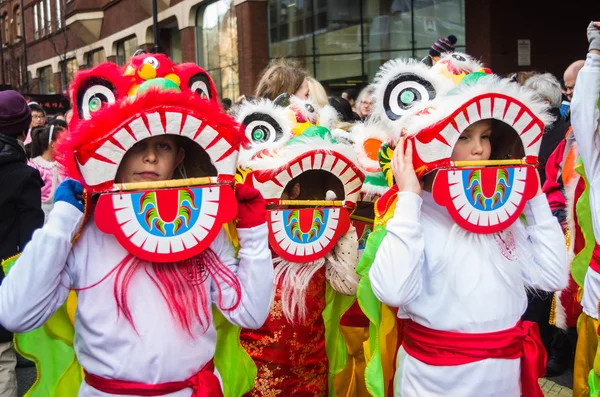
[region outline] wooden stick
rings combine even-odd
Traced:
[[[278,205],[283,206],[283,205],[294,206],[313,206],[342,207],[345,203],[342,201],[320,200],[280,200]]]
[[[508,159],[506,160],[484,160],[462,161],[450,161],[450,165],[454,167],[466,167],[489,166],[493,166],[516,165],[528,165],[527,161],[524,159]]]
[[[216,177],[201,177],[199,178],[176,179],[170,180],[142,182],[120,183],[115,183],[114,190],[119,191],[144,190],[178,187],[182,187],[204,185],[216,184]]]
[[[351,215],[350,218],[351,220],[355,220],[363,222],[372,224],[374,223],[374,219],[369,218],[356,215]]]

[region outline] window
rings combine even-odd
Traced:
[[[125,64],[138,48],[137,39],[135,36],[122,40],[117,43],[117,64],[121,66]]]
[[[230,98],[234,100],[239,96],[239,89],[237,23],[232,0],[220,0],[199,9],[196,16],[197,47],[196,51],[198,64],[204,68],[210,74],[214,81],[217,89],[222,98]]]
[[[7,43],[10,43],[9,30],[10,32],[9,25],[9,24],[7,20],[7,16],[6,15],[3,17],[4,33],[4,37],[3,42],[5,46],[9,44]]]
[[[34,39],[38,39],[39,37],[39,30],[38,11],[38,4],[34,4],[33,8],[34,28]]]
[[[350,86],[363,85],[372,79],[383,63],[398,56],[420,58],[438,38],[453,34],[458,38],[457,51],[465,48],[465,34],[464,0],[338,0],[334,1],[314,0],[268,0],[268,6],[269,58],[291,57],[300,60],[314,76],[333,94],[337,95]]]
[[[61,63],[61,71],[62,69],[61,78],[61,83],[63,92],[67,92],[70,85],[73,80],[73,78],[78,69],[78,64],[76,58],[71,58]]]
[[[51,7],[50,0],[45,0],[46,6],[46,17],[45,26],[46,24],[48,34],[50,34],[52,31],[51,12]]]
[[[40,20],[40,37],[44,37],[46,34],[46,21],[44,4],[42,3],[38,3],[39,16]]]
[[[39,74],[40,94],[54,94],[55,92],[54,84],[54,80],[51,66],[47,66],[39,69]]]
[[[56,0],[56,29],[58,30],[62,28],[62,13],[63,1],[65,0]]]
[[[106,58],[104,48],[100,48],[102,49],[99,49],[88,52],[87,57],[87,67],[90,68],[99,64],[106,61]]]
[[[15,8],[14,17],[16,21],[16,30],[15,32],[16,36],[21,36],[22,36],[21,21],[22,23],[21,15],[21,11],[19,7],[17,7]],[[16,37],[15,37],[15,39],[19,39]]]

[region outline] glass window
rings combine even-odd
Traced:
[[[196,17],[197,35],[197,54],[198,62],[212,77],[219,93],[222,98],[230,98],[234,100],[239,96],[239,82],[237,40],[237,23],[232,0],[220,0],[199,9]]]
[[[87,67],[90,68],[99,64],[106,61],[106,58],[104,48],[100,48],[102,49],[99,49],[88,52],[87,57]]]
[[[78,64],[76,58],[72,58],[65,61],[60,65],[63,67],[63,72],[61,75],[62,84],[63,92],[67,92],[69,88],[75,74],[78,70]]]
[[[117,43],[117,64],[121,66],[125,64],[138,48],[137,39],[135,36],[122,40]]]
[[[38,14],[38,4],[34,4],[33,9],[34,29],[34,39],[38,39],[39,37],[39,33]]]
[[[40,94],[55,94],[54,81],[51,65],[43,68],[39,69],[39,74]]]
[[[56,24],[57,30],[62,28],[62,13],[63,1],[65,0],[56,0]]]
[[[43,3],[39,3],[39,8],[38,8],[40,16],[40,37],[44,37],[46,34],[46,24],[45,9]]]
[[[318,0],[268,0],[269,55],[271,59],[285,57],[300,59],[320,82],[335,93],[353,85],[363,86],[372,80],[382,64],[395,57],[410,57],[421,59],[437,39],[453,34],[458,38],[457,49],[463,49],[465,44],[464,23],[464,0],[338,0],[334,1]]]
[[[22,36],[21,23],[21,11],[19,7],[18,6],[15,10],[14,17],[16,21],[16,30],[15,32],[16,36]],[[17,37],[14,38],[17,39]]]
[[[46,24],[48,33],[51,33],[52,31],[51,12],[51,7],[50,0],[45,0],[46,8]]]
[[[458,38],[457,45],[464,45],[465,41],[464,0],[414,0],[414,7],[415,19],[414,23],[415,41],[415,47],[420,48],[429,48],[435,41],[441,37],[446,37],[451,34],[455,35]]]
[[[7,16],[4,16],[3,21],[4,29],[4,33],[3,44],[7,44],[10,42],[9,31],[10,31]]]

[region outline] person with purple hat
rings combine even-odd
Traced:
[[[38,171],[28,166],[23,142],[31,122],[31,111],[25,100],[18,92],[9,90],[0,92],[0,187],[0,254],[0,259],[6,259],[20,253],[31,238],[34,230],[42,226],[44,221],[44,214],[41,208],[41,189],[43,183]],[[16,371],[16,356],[12,340],[12,333],[0,326],[0,397],[17,397]],[[4,274],[0,267],[0,282],[4,279]]]

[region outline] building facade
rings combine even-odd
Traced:
[[[586,47],[585,32],[588,16],[600,14],[600,2],[589,2],[565,18],[560,9],[553,9],[540,0],[526,2],[483,0],[157,0],[160,48],[177,62],[195,62],[207,69],[215,81],[221,96],[235,99],[239,94],[252,95],[261,72],[271,59],[284,57],[296,59],[333,94],[339,94],[347,87],[364,85],[371,81],[381,64],[398,56],[422,58],[436,39],[452,34],[459,38],[456,47],[481,59],[499,73],[534,69],[553,72],[559,77],[570,62],[584,56]],[[153,51],[152,0],[0,0],[1,81],[22,92],[46,94],[65,93],[76,71],[91,67],[106,60],[123,64],[138,49]]]

